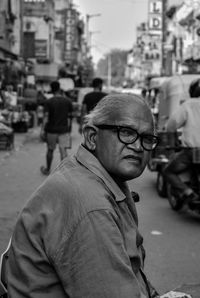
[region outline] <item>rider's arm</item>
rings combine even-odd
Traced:
[[[178,129],[184,126],[185,123],[187,119],[187,112],[185,108],[185,104],[181,105],[175,113],[171,116],[166,125],[166,130],[169,132],[174,132]]]

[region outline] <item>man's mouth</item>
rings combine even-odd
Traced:
[[[142,162],[142,158],[138,156],[128,155],[123,158],[125,159],[136,162],[141,163]]]

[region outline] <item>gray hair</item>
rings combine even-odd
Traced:
[[[151,114],[151,111],[148,105],[142,97],[137,95],[129,94],[115,93],[117,94],[110,94],[101,99],[99,102],[91,112],[85,116],[83,126],[90,125],[95,125],[105,124],[112,119],[113,115],[113,112],[123,111],[125,106],[130,104],[134,102],[139,102],[143,104],[144,108],[146,107],[150,112]]]

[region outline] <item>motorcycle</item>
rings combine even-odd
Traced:
[[[179,173],[179,176],[182,181],[187,185],[196,193],[200,196],[200,148],[192,148],[192,160],[190,168]],[[172,209],[176,211],[181,210],[184,205],[186,205],[188,209],[192,210],[199,214],[200,214],[200,204],[195,205],[197,206],[192,207],[188,204],[189,202],[181,200],[179,196],[175,190],[173,189],[172,185],[164,180],[164,175],[163,177],[163,184],[165,184],[165,189],[168,200],[169,203]]]

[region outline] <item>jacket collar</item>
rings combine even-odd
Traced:
[[[122,188],[119,187],[106,170],[101,164],[95,156],[90,152],[82,145],[80,145],[77,152],[75,156],[79,163],[80,163],[97,176],[102,180],[111,191],[114,194],[116,201],[120,201],[125,200],[126,196],[131,197],[131,194],[128,185],[128,183],[124,182]]]

